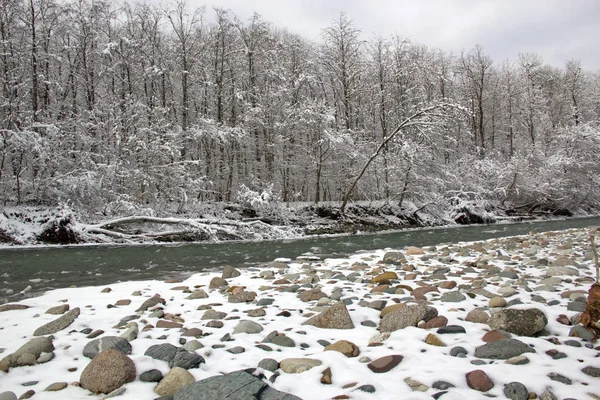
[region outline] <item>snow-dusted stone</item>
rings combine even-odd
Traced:
[[[320,360],[308,358],[285,358],[280,363],[280,367],[284,372],[293,374],[298,373],[302,373],[322,364]]]
[[[310,325],[318,328],[333,329],[353,329],[354,325],[344,302],[342,301],[336,303],[328,309],[319,314],[312,317],[303,323],[303,325]]]
[[[240,276],[241,272],[235,268],[229,265],[224,265],[223,267],[222,278],[224,279],[228,279]]]
[[[404,382],[410,387],[412,391],[425,392],[430,389],[429,388],[429,387],[421,382],[420,382],[409,377],[408,377],[404,379]]]
[[[461,293],[457,291],[453,291],[451,292],[447,292],[443,294],[439,299],[443,302],[461,302],[467,299],[466,298],[462,293]]]
[[[40,336],[53,334],[60,331],[64,329],[73,323],[76,318],[80,315],[80,310],[78,306],[76,308],[63,315],[55,320],[41,326],[34,331],[33,336]]]
[[[577,269],[565,266],[553,266],[548,268],[546,273],[546,277],[563,276],[579,276],[579,272]]]
[[[150,298],[143,302],[141,306],[136,310],[137,312],[144,311],[159,304],[164,304],[165,306],[166,302],[159,294],[155,294],[154,296]]]
[[[162,396],[173,396],[180,389],[195,382],[195,378],[190,372],[185,369],[178,367],[174,367],[161,379],[159,383],[154,390],[154,392]]]
[[[405,256],[400,252],[398,251],[389,251],[384,254],[382,261],[382,263],[391,264],[399,264],[406,260]]]
[[[427,318],[428,314],[431,314],[430,307],[423,304],[417,304],[415,305],[408,305],[388,313],[381,319],[380,328],[381,332],[391,332],[411,326],[417,326],[418,322],[422,320],[428,320],[438,315],[437,312],[431,318]]]
[[[118,351],[114,350],[105,350],[96,355],[86,367],[83,371],[80,378],[80,383],[81,387],[96,394],[101,393],[107,394],[117,389],[126,383],[135,381],[136,375],[136,368],[134,363],[130,358]]]
[[[270,386],[259,377],[252,374],[253,370],[240,370],[223,375],[210,377],[183,387],[175,393],[174,400],[198,400],[231,399],[282,400],[302,400],[298,397],[284,392],[278,391]]]
[[[241,320],[236,326],[233,331],[233,334],[245,333],[250,334],[254,334],[262,332],[264,328],[259,324],[256,322],[249,320]]]
[[[491,359],[502,359],[506,360],[526,353],[535,353],[535,350],[524,343],[516,339],[503,339],[496,341],[487,343],[484,345],[480,346],[475,349],[475,357]]]
[[[110,336],[106,336],[101,338],[97,339],[91,341],[86,344],[83,350],[83,355],[88,358],[92,359],[101,351],[110,349],[118,351],[129,356],[132,352],[132,347],[127,339],[123,337]]]
[[[534,308],[521,310],[515,309],[504,309],[493,314],[488,321],[488,325],[493,329],[497,330],[501,329],[514,334],[522,336],[531,336],[545,328],[548,322],[546,315],[541,310]]]
[[[487,392],[495,386],[493,382],[484,371],[480,370],[475,370],[466,374],[466,380],[469,387],[476,390],[483,392]]]

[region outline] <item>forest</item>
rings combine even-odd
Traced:
[[[192,8],[182,0],[167,6],[99,0],[0,0],[0,203],[4,206],[70,207],[84,218],[189,214],[208,204],[235,204],[264,211],[276,205],[305,204],[335,204],[343,215],[348,203],[379,202],[412,213],[430,205],[442,210],[470,203],[511,214],[594,212],[600,204],[600,71],[585,71],[577,60],[565,60],[564,66],[547,65],[536,53],[517,54],[510,60],[492,60],[479,44],[454,55],[410,41],[399,35],[367,38],[343,12],[322,30],[321,41],[313,42],[261,18],[257,13],[244,21],[228,10],[208,7]]]

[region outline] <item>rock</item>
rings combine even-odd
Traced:
[[[186,297],[186,299],[191,300],[201,299],[205,299],[209,297],[207,293],[204,290],[200,289],[196,289],[198,290],[194,290],[190,295]]]
[[[253,375],[251,370],[241,370],[218,376],[213,376],[183,387],[175,393],[174,400],[189,400],[238,399],[275,400],[302,400],[298,397],[284,392],[278,391],[270,386],[259,377]]]
[[[426,322],[422,327],[423,329],[427,329],[438,328],[446,326],[448,322],[448,319],[444,316],[437,316]]]
[[[236,326],[233,331],[233,334],[245,333],[250,334],[254,334],[262,332],[264,328],[259,324],[253,321],[249,320],[241,320]]]
[[[294,340],[287,336],[282,335],[278,335],[273,338],[270,343],[284,347],[295,347],[295,343]]]
[[[344,340],[340,340],[324,348],[324,351],[336,351],[341,353],[350,358],[358,356],[360,352],[358,347],[353,343],[349,341]]]
[[[130,358],[118,351],[114,350],[104,350],[96,355],[86,367],[83,371],[80,378],[80,383],[81,387],[90,391],[95,394],[102,393],[107,394],[120,387],[126,383],[135,381],[136,375],[136,366]]]
[[[130,299],[120,299],[114,304],[117,306],[126,306],[132,303]]]
[[[257,366],[259,368],[273,372],[279,368],[279,362],[271,358],[265,358],[260,361]]]
[[[323,363],[320,360],[308,358],[285,358],[280,363],[280,367],[284,372],[293,374],[297,373],[301,373],[309,370],[314,367],[319,366]]]
[[[73,323],[76,318],[80,315],[80,311],[79,307],[77,307],[63,315],[57,319],[45,324],[38,328],[34,331],[33,336],[41,336],[53,334],[58,332],[64,329]]]
[[[17,397],[15,393],[10,391],[6,391],[1,393],[0,394],[0,400],[17,400]]]
[[[341,301],[336,303],[328,309],[319,314],[312,317],[303,323],[303,325],[309,325],[325,329],[353,329],[354,325],[344,302]]]
[[[382,284],[384,283],[388,283],[392,280],[398,279],[398,277],[396,273],[392,271],[388,271],[378,275],[371,280],[372,283]]]
[[[584,367],[581,371],[587,375],[592,377],[599,378],[600,378],[600,368],[591,366],[586,366],[588,367]]]
[[[381,332],[390,332],[405,328],[409,326],[417,326],[418,322],[425,319],[425,317],[429,311],[427,306],[422,304],[415,305],[407,305],[407,306],[391,312],[385,315],[382,319],[380,325]]]
[[[120,337],[112,336],[106,336],[99,339],[92,340],[86,344],[83,350],[83,355],[88,358],[92,359],[101,351],[110,349],[118,351],[126,355],[130,355],[132,352],[132,347],[128,340],[124,338]]]
[[[50,339],[46,337],[41,337],[39,338],[35,338],[23,345],[13,353],[8,355],[1,360],[0,361],[0,371],[8,372],[10,368],[26,365],[34,365],[42,353],[52,353],[55,349]]]
[[[220,289],[224,288],[228,286],[228,282],[224,279],[219,277],[216,277],[212,278],[209,284],[209,289]]]
[[[141,306],[135,311],[139,312],[142,311],[142,312],[147,310],[152,307],[156,306],[158,304],[166,304],[166,302],[159,294],[155,294],[154,296],[147,300],[143,302]]]
[[[152,358],[157,360],[161,360],[166,362],[171,363],[174,358],[177,351],[177,347],[168,343],[164,343],[166,344],[154,345],[151,346],[145,351],[144,355]]]
[[[198,338],[202,337],[203,333],[203,331],[199,328],[193,327],[195,328],[186,329],[184,333],[182,333],[182,337],[191,337]]]
[[[505,361],[507,364],[514,365],[525,365],[529,363],[529,359],[525,356],[521,355],[521,356],[512,357]]]
[[[466,298],[462,293],[461,293],[457,291],[453,291],[442,294],[441,298],[439,299],[443,302],[461,302],[467,299]]]
[[[158,328],[170,329],[177,328],[182,328],[183,324],[182,323],[161,319],[157,321],[156,326]]]
[[[403,359],[403,355],[388,355],[375,360],[366,365],[368,368],[375,373],[385,373],[389,371],[398,365]]]
[[[30,308],[31,307],[26,305],[20,304],[4,304],[0,305],[0,312],[10,311],[17,310],[22,310]],[[11,393],[9,392],[4,392],[7,393]]]
[[[141,374],[140,377],[140,381],[145,382],[159,382],[163,379],[163,375],[160,371],[156,369],[152,369]]]
[[[231,303],[248,303],[254,301],[257,295],[257,293],[252,291],[243,291],[239,293],[234,293],[229,295],[228,300]]]
[[[475,349],[475,357],[493,359],[507,359],[518,356],[525,353],[533,353],[536,351],[526,344],[516,339],[503,339],[498,341],[488,343],[484,345],[480,346]]]
[[[406,307],[406,304],[404,303],[396,303],[398,304],[393,304],[389,306],[384,307],[381,311],[380,314],[380,318],[382,318],[389,313],[396,310]]]
[[[486,392],[495,386],[494,385],[493,381],[489,378],[485,372],[481,370],[475,370],[466,374],[466,380],[469,387],[477,391]]]
[[[406,260],[404,256],[401,252],[397,251],[390,251],[385,253],[381,262],[387,264],[399,264]]]
[[[420,300],[426,300],[425,294],[432,292],[436,292],[439,293],[439,290],[434,286],[420,286],[422,287],[415,288],[411,293],[411,294],[415,299]]]
[[[406,255],[412,255],[410,256],[420,255],[424,255],[425,253],[421,248],[413,246],[410,246],[405,252]]]
[[[429,388],[428,386],[418,381],[412,379],[412,378],[409,377],[404,379],[404,382],[410,387],[412,391],[426,392]]]
[[[459,325],[448,325],[439,328],[436,333],[441,334],[459,334],[466,333],[466,332],[465,328]]]
[[[552,372],[547,375],[551,380],[555,381],[560,382],[566,385],[570,385],[572,384],[572,380],[568,378],[563,375],[556,373]]]
[[[477,323],[485,323],[489,320],[489,316],[485,311],[477,309],[474,309],[469,312],[466,317],[465,320],[470,322]]]
[[[126,331],[121,334],[120,337],[125,339],[130,342],[136,339],[138,335],[139,331],[139,330],[138,326],[136,322],[129,322],[126,327]]]
[[[464,347],[460,346],[455,346],[457,347],[453,347],[450,351],[450,355],[454,357],[458,357],[465,356],[469,353],[468,352]],[[444,390],[446,389],[442,389],[440,390]]]
[[[495,308],[504,307],[507,305],[507,301],[502,297],[496,296],[489,300],[489,307],[491,308]]]
[[[154,392],[162,396],[171,396],[175,395],[178,390],[182,388],[195,382],[195,378],[190,372],[185,369],[178,367],[174,367],[160,380],[159,384],[155,387]]]
[[[558,400],[558,399],[550,387],[549,387],[545,389],[545,390],[539,397],[540,400]]]
[[[507,338],[507,336],[506,336],[500,332],[495,330],[491,330],[493,331],[486,332],[482,338],[483,341],[487,343],[494,342]]]
[[[327,367],[322,373],[321,380],[320,378],[320,383],[329,385],[332,384],[332,372],[330,367]]]
[[[546,271],[546,277],[563,276],[579,276],[579,271],[574,268],[572,268],[564,266],[550,266]]]
[[[546,315],[540,310],[534,308],[521,310],[513,309],[504,309],[493,314],[487,324],[493,329],[499,330],[500,329],[522,336],[531,336],[545,328],[548,322]]]
[[[169,367],[179,367],[188,370],[188,369],[199,368],[200,364],[205,362],[204,358],[196,353],[188,351],[182,348],[178,348],[173,358],[169,363]]]
[[[51,384],[43,390],[45,391],[49,391],[54,392],[63,390],[68,387],[68,384],[65,382],[57,382]]]
[[[61,315],[68,311],[70,307],[68,304],[64,304],[49,308],[44,314]]]
[[[526,386],[519,382],[513,382],[506,384],[503,390],[504,394],[508,399],[515,400],[528,400],[529,392]]]
[[[224,319],[227,315],[227,313],[210,309],[205,312],[201,318],[201,320],[217,320]]]
[[[228,279],[240,276],[241,272],[232,266],[226,265],[223,266],[222,278],[224,279]]]
[[[437,381],[432,384],[432,386],[433,388],[439,390],[445,390],[456,387],[453,384],[445,381]]]
[[[569,336],[572,337],[577,337],[587,341],[592,341],[594,338],[594,333],[590,331],[581,325],[575,325],[570,329]]]
[[[38,358],[36,361],[36,364],[42,364],[50,361],[55,358],[55,353],[53,352],[49,352],[51,353],[42,353]]]
[[[431,334],[428,334],[424,342],[430,345],[441,347],[446,347],[446,344],[434,334],[430,333]]]
[[[298,297],[301,301],[306,302],[317,300],[318,300],[324,297],[329,297],[324,292],[319,289],[313,289],[309,290],[306,290],[298,294]]]

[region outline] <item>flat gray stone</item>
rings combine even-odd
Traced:
[[[526,353],[535,353],[535,350],[524,343],[516,339],[503,339],[498,341],[487,343],[484,345],[480,346],[475,349],[475,357],[491,359],[502,359],[506,360],[520,355]]]
[[[124,354],[129,355],[132,353],[132,348],[130,344],[126,338],[113,336],[106,336],[101,338],[97,339],[91,341],[86,344],[83,350],[83,355],[88,358],[93,359],[99,352],[104,350],[111,349],[116,350]]]
[[[262,332],[264,328],[259,324],[253,321],[249,320],[241,320],[236,326],[233,331],[233,334],[247,333],[248,334],[254,334]]]
[[[144,355],[150,357],[154,359],[161,360],[170,363],[173,359],[177,351],[177,347],[173,345],[168,343],[156,345],[151,346],[145,351]]]

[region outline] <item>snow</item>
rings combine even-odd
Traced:
[[[437,335],[448,347],[437,347],[424,344],[425,336],[436,331],[411,327],[393,332],[381,347],[368,347],[369,339],[378,333],[374,328],[361,325],[366,320],[379,322],[379,311],[354,304],[348,306],[355,328],[350,330],[331,330],[301,325],[316,302],[304,303],[293,293],[277,291],[273,281],[258,276],[262,270],[271,269],[277,279],[289,274],[305,274],[308,270],[350,272],[354,262],[367,263],[370,269],[378,265],[387,250],[372,252],[360,252],[345,258],[319,260],[310,256],[293,261],[281,257],[276,261],[289,262],[289,268],[283,272],[276,267],[248,268],[239,276],[228,280],[230,286],[243,286],[258,293],[257,299],[273,297],[274,304],[265,308],[266,317],[250,318],[243,312],[257,308],[256,304],[231,304],[222,292],[207,289],[211,278],[221,275],[219,271],[195,274],[181,283],[169,283],[158,280],[125,282],[110,285],[111,293],[100,293],[104,287],[92,287],[60,289],[20,302],[32,308],[0,313],[0,347],[4,348],[3,356],[11,353],[31,339],[36,328],[57,317],[43,313],[50,307],[66,303],[81,308],[81,314],[72,325],[54,335],[55,359],[45,364],[11,369],[8,374],[0,372],[0,392],[12,391],[19,395],[29,389],[36,390],[35,399],[81,399],[100,398],[74,385],[89,360],[81,355],[88,340],[80,331],[85,328],[105,330],[104,336],[120,335],[123,331],[112,327],[122,318],[133,314],[143,301],[158,292],[167,301],[163,311],[183,317],[185,327],[199,327],[208,335],[199,339],[204,347],[196,351],[207,360],[200,368],[189,370],[197,380],[245,368],[254,368],[262,358],[310,357],[321,360],[324,364],[301,374],[281,373],[273,385],[276,389],[292,393],[304,399],[328,399],[345,393],[353,399],[429,399],[438,390],[430,389],[426,393],[413,392],[403,381],[408,377],[430,386],[436,381],[443,380],[456,384],[442,399],[482,399],[482,393],[468,388],[465,379],[466,372],[483,369],[495,383],[489,394],[503,398],[503,385],[515,381],[521,382],[539,395],[549,386],[559,398],[589,399],[587,392],[598,393],[598,384],[579,370],[586,365],[600,366],[595,350],[561,345],[560,350],[568,355],[565,359],[553,360],[544,352],[557,347],[543,338],[515,337],[535,348],[536,353],[527,354],[530,364],[523,366],[508,365],[500,359],[482,366],[472,365],[474,348],[483,344],[481,338],[490,328],[486,325],[464,321],[467,311],[487,305],[487,299],[479,296],[459,303],[433,302],[436,309],[449,320],[448,325],[462,325],[468,335]],[[167,363],[144,356],[145,350],[153,344],[170,343],[180,347],[178,329],[153,329],[142,333],[145,322],[137,320],[140,328],[138,338],[132,341],[133,351],[130,357],[135,362],[138,374],[153,368],[168,373]],[[521,290],[516,296],[528,307],[539,308],[547,314],[550,335],[566,341],[570,327],[555,322],[559,314],[575,314],[567,311],[559,292],[542,292],[547,301],[562,300],[561,305],[552,307],[531,301],[531,293]],[[323,279],[317,284],[328,295],[337,287],[343,287],[342,298],[355,297],[362,299],[373,288],[364,283]],[[365,356],[373,360],[391,354],[400,354],[405,357],[397,367],[384,374],[373,374],[359,358]],[[223,319],[224,327],[220,329],[207,328],[201,318],[204,312],[197,310],[198,306],[213,304],[215,309],[241,319]],[[254,346],[274,329],[297,342],[294,348],[272,346],[276,351],[266,352]],[[360,347],[360,355],[354,359],[335,352],[324,352],[319,339],[330,341],[349,340]],[[138,381],[125,384],[126,391],[119,399],[152,399],[158,397],[153,391],[155,384]],[[240,320],[251,319],[265,327],[262,333],[232,335],[233,342],[221,342],[222,335],[232,331]],[[186,300],[188,294],[172,288],[183,285],[192,288],[202,287],[209,295],[208,299]],[[441,266],[438,261],[422,262],[418,256],[406,256],[420,271]],[[538,256],[553,258],[563,237],[549,237],[555,244],[545,249]],[[550,380],[546,375],[552,372],[562,373],[574,381],[570,386]],[[57,380],[69,383],[68,388],[58,393],[42,391]],[[453,346],[463,346],[470,353],[466,359],[447,355]],[[593,272],[592,261],[579,259],[581,276],[590,276]],[[333,385],[319,384],[322,371],[328,367],[333,371]],[[469,284],[475,273],[451,277],[459,284]],[[459,262],[446,265],[453,269],[464,262],[476,260],[474,255],[454,258]],[[532,279],[544,277],[544,269],[526,268]],[[358,391],[356,387],[369,383],[377,389],[374,394]],[[563,233],[567,237],[586,238],[586,232],[582,230]],[[371,300],[401,298],[409,295],[372,295]],[[244,346],[246,352],[235,355],[224,350],[236,346]],[[106,308],[121,299],[132,299],[131,305]],[[573,282],[564,282],[563,289],[588,289]],[[144,313],[141,317],[154,326],[157,320]],[[508,263],[498,260],[492,262],[502,270]],[[491,282],[484,288],[493,292],[499,288]],[[284,309],[292,314],[287,318],[276,315]],[[29,381],[40,381],[31,387],[21,386]],[[136,290],[143,292],[141,298],[131,295]],[[216,344],[224,344],[226,349],[213,349]],[[584,242],[576,242],[574,246],[585,246]],[[415,281],[400,281],[413,286]],[[168,337],[164,340],[156,339],[163,334]],[[301,343],[309,345],[306,349],[300,348]],[[345,389],[351,382],[358,385]],[[77,367],[73,373],[67,369]]]

